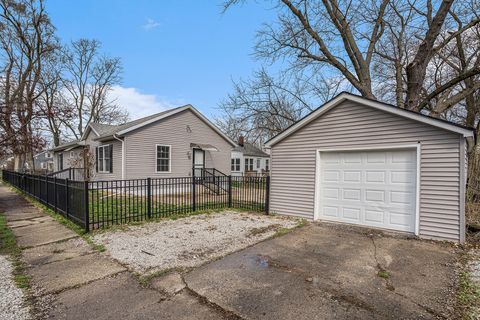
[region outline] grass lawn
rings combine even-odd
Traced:
[[[114,190],[91,190],[89,193],[89,210],[90,222],[94,228],[116,224],[121,224],[136,221],[142,221],[148,218],[148,198],[143,194],[136,194],[121,192],[114,192]],[[193,212],[192,196],[189,192],[180,194],[172,194],[168,195],[162,194],[152,195],[151,200],[151,207],[150,218],[163,218],[171,216],[188,214]],[[263,197],[259,197],[258,191],[253,189],[240,189],[234,188],[232,191],[232,208],[243,209],[254,211],[262,211],[265,209]],[[203,192],[196,195],[196,204],[195,211],[204,210],[220,209],[228,207],[228,194],[217,194]]]

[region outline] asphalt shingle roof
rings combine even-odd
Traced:
[[[264,157],[269,157],[270,155],[264,152],[260,149],[252,144],[248,143],[244,143],[244,145],[242,146],[238,146],[233,149],[233,151],[238,152],[242,152],[245,156]]]

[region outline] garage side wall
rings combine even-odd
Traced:
[[[314,212],[316,150],[323,148],[358,148],[363,146],[374,147],[382,146],[389,147],[400,144],[421,144],[420,205],[420,216],[419,233],[421,237],[442,240],[461,241],[460,228],[461,218],[460,185],[460,146],[463,136],[445,130],[359,104],[344,102],[279,142],[272,147],[271,190],[271,212],[302,217],[312,219]]]

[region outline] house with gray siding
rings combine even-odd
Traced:
[[[342,93],[267,142],[266,146],[271,148],[271,169],[270,212],[332,222],[351,224],[398,231],[413,234],[422,238],[465,242],[465,195],[467,160],[466,151],[474,146],[474,131],[468,128],[351,94]]]
[[[236,144],[224,134],[212,123],[190,104],[119,125],[108,125],[96,123],[90,123],[81,139],[54,148],[54,162],[56,171],[68,168],[89,168],[88,175],[90,180],[110,180],[173,177],[184,177],[191,176],[194,170],[199,171],[206,168],[214,168],[227,175],[230,175],[230,164],[231,150]]]

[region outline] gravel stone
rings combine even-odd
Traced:
[[[14,320],[31,319],[30,308],[26,304],[24,298],[24,294],[22,290],[16,286],[12,276],[13,267],[11,262],[4,256],[0,256],[0,320]]]
[[[233,252],[247,247],[274,235],[276,231],[282,228],[292,228],[298,225],[299,220],[293,218],[227,211],[221,213],[200,215],[177,219],[145,224],[141,226],[131,226],[126,230],[101,233],[94,236],[94,241],[105,246],[108,254],[133,271],[141,273],[147,273],[174,268],[186,268],[195,267]]]

